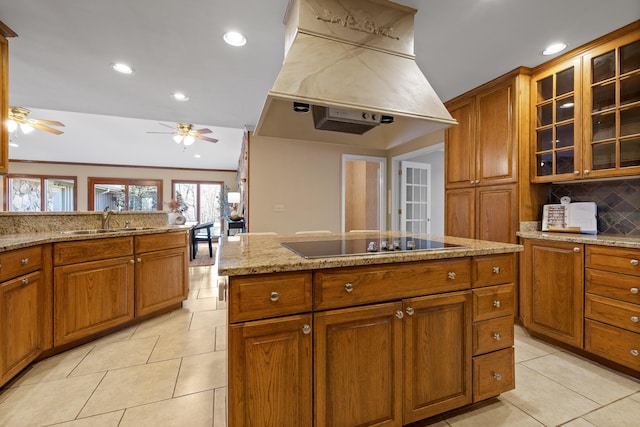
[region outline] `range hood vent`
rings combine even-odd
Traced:
[[[418,10],[385,0],[290,0],[285,18],[285,58],[280,72],[268,95],[255,131],[255,135],[356,145],[386,149],[456,124],[416,63],[413,51],[414,17]],[[367,121],[358,123],[345,120],[345,116],[364,113],[379,117],[393,117],[393,123],[376,125]],[[312,114],[295,113],[292,104],[309,104]],[[334,111],[350,111],[336,118]]]
[[[386,123],[392,122],[393,118],[372,112],[356,110],[342,109],[334,107],[327,107],[314,105],[312,108],[315,129],[355,134],[361,135],[370,130],[376,127],[382,123],[382,117],[384,117]]]

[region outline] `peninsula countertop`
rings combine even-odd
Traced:
[[[450,237],[446,236],[392,232],[350,232],[328,234],[324,233],[295,235],[289,234],[265,235],[246,233],[220,239],[218,253],[218,271],[221,276],[232,276],[343,267],[429,260],[519,252],[523,250],[522,245]],[[351,239],[391,240],[402,237],[411,237],[434,240],[451,244],[460,245],[460,247],[431,250],[417,250],[386,252],[307,259],[282,246],[286,242]]]
[[[596,235],[556,232],[530,231],[521,231],[516,234],[522,238],[575,243],[580,244],[591,244],[596,245],[640,249],[640,237],[628,237],[620,235]]]

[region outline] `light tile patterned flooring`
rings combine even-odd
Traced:
[[[217,300],[217,277],[215,267],[190,267],[191,287],[189,298],[180,309],[110,335],[35,364],[0,391],[0,426],[89,426],[94,427],[137,426],[190,426],[226,426],[226,306]],[[521,426],[616,427],[640,425],[640,381],[617,373],[530,337],[522,328],[516,327],[516,388],[478,408],[431,424],[436,427],[491,426]]]

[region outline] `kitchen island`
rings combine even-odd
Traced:
[[[514,387],[513,324],[517,272],[515,254],[523,249],[518,245],[456,238],[383,232],[303,235],[241,235],[220,239],[218,267],[228,304],[229,425],[404,425],[495,396]],[[299,255],[317,244],[351,249],[336,256],[305,257]],[[433,249],[421,246],[427,238],[450,246]],[[353,250],[356,241],[363,241],[377,251],[368,253],[366,247]],[[396,250],[380,250],[396,240],[401,242]],[[418,242],[415,249],[405,250],[409,241]],[[305,248],[301,253],[288,248]]]

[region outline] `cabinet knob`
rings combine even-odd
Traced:
[[[474,180],[470,180],[470,184],[474,184]]]
[[[311,326],[308,324],[304,324],[302,330],[305,335],[306,335],[310,334],[311,330]]]
[[[637,349],[633,349],[629,352],[634,356],[636,357],[640,354],[638,350]]]
[[[631,295],[632,294],[637,294],[639,293],[639,289],[636,287],[632,287],[634,288],[630,288]]]
[[[351,283],[346,283],[344,287],[345,291],[349,293],[351,293],[353,290],[353,284]]]
[[[279,299],[279,293],[274,291],[272,291],[270,295],[270,300],[273,302],[277,302]]]
[[[638,259],[633,259],[630,261],[631,265],[636,266],[638,266],[639,262]]]
[[[578,253],[580,252],[580,248],[578,247],[574,247],[573,250],[573,252]]]
[[[496,372],[494,372],[493,375],[493,379],[497,381],[500,381],[501,379],[502,378],[500,373]]]
[[[29,258],[25,258],[21,259],[21,265],[27,265],[29,262]]]
[[[456,277],[456,273],[454,272],[448,272],[447,275],[448,279],[454,280]]]
[[[477,185],[480,181],[481,180],[475,180],[475,182]]]
[[[501,340],[501,334],[496,332],[494,333],[493,334],[493,339],[497,341]]]
[[[411,307],[407,307],[406,311],[407,315],[411,315],[410,316],[414,314],[414,309]]]
[[[22,278],[22,284],[25,285],[29,283],[29,279],[28,278],[24,278],[23,280]]]
[[[142,259],[141,258],[137,258],[137,262],[140,263],[142,262]]]
[[[492,273],[497,274],[501,273],[500,272],[500,267],[496,266],[493,266],[492,269]]]
[[[578,172],[580,171],[574,170],[573,174],[575,175],[573,176],[579,176],[580,173]]]
[[[493,307],[500,308],[501,306],[501,302],[498,300],[494,300],[493,303]]]
[[[640,320],[638,316],[631,316],[630,320],[635,323],[638,323]]]
[[[404,316],[404,314],[402,310],[397,310],[395,314],[398,319],[402,319]]]
[[[130,262],[130,264],[135,264],[135,260],[132,259],[128,262]]]
[[[584,175],[588,175],[590,172],[591,171],[587,169],[586,168],[583,172]]]

